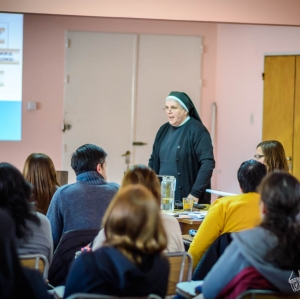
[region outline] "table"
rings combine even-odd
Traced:
[[[198,230],[199,227],[203,220],[186,219],[182,218],[175,218],[178,220],[182,233],[182,235],[186,235],[188,234],[190,229],[194,229]]]
[[[202,280],[198,280],[200,281],[190,281],[177,283],[176,288],[176,293],[180,296],[184,298],[193,298],[198,295],[197,294],[195,291],[195,288],[203,284],[204,281]]]

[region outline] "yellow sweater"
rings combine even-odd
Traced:
[[[238,195],[223,197],[215,201],[211,206],[202,224],[200,225],[196,235],[193,240],[188,251],[193,258],[193,267],[195,268],[206,251],[215,240],[221,235],[225,233],[236,232],[243,230],[252,228],[256,226],[260,223],[259,194],[255,193],[247,193]]]

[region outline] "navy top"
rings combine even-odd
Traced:
[[[64,299],[74,293],[94,293],[126,297],[142,297],[151,294],[156,294],[163,298],[165,297],[167,290],[169,270],[169,264],[167,259],[163,254],[147,255],[143,255],[141,265],[136,265],[115,248],[105,246],[93,252],[82,253],[73,263],[66,281]]]
[[[179,127],[170,126],[166,135],[161,145],[159,153],[160,160],[160,164],[159,175],[169,175],[173,176],[177,179],[177,173],[178,173],[176,164],[174,164],[174,161],[176,161],[177,153],[177,148],[180,143],[181,136],[184,128],[185,124]]]

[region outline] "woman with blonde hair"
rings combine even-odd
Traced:
[[[23,170],[23,175],[25,179],[33,185],[33,188],[31,201],[35,203],[36,210],[46,215],[51,200],[53,195],[57,189],[60,185],[57,181],[55,168],[53,163],[50,157],[45,154],[41,153],[33,153],[28,156],[25,162]]]
[[[101,248],[93,252],[84,253],[77,258],[71,268],[66,282],[64,298],[76,293],[94,293],[126,297],[142,297],[151,294],[156,294],[163,298],[166,294],[168,281],[169,269],[169,264],[167,259],[162,253],[167,244],[166,234],[161,219],[158,207],[152,193],[147,189],[141,185],[129,185],[119,190],[109,206],[103,219],[103,225],[106,237],[106,240]]]
[[[285,153],[284,149],[282,145],[279,141],[273,140],[267,140],[269,141],[264,141],[258,144],[256,148],[256,153],[254,156],[255,159],[262,163],[266,165],[267,169],[268,173],[269,172],[276,170],[289,171],[289,170]]]
[[[130,167],[129,169],[125,174],[122,181],[121,188],[133,184],[140,184],[144,186],[149,189],[152,193],[156,201],[158,208],[160,208],[161,202],[161,194],[160,183],[156,174],[152,169],[144,165],[141,164]],[[185,251],[184,245],[183,243],[181,230],[178,221],[172,216],[162,213],[161,216],[163,222],[164,228],[167,234],[168,243],[165,252],[176,252]],[[102,228],[99,233],[95,239],[93,243],[92,250],[94,251],[102,246],[105,240],[105,234]]]

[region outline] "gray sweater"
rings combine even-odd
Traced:
[[[17,249],[19,255],[34,254],[41,254],[45,256],[48,260],[49,264],[51,263],[53,251],[53,244],[51,231],[51,227],[48,219],[42,214],[38,212],[35,212],[40,221],[40,225],[36,224],[30,220],[26,220],[26,226],[30,229],[32,234],[26,240],[22,239],[17,239]]]
[[[72,184],[64,185],[58,189],[51,200],[47,215],[51,225],[54,245],[54,249],[56,248],[63,233],[71,230],[90,229],[95,229],[100,228],[103,216],[110,202],[119,188],[118,184],[114,183],[107,183],[99,173],[95,171],[91,171],[80,174],[76,178],[77,182]]]

